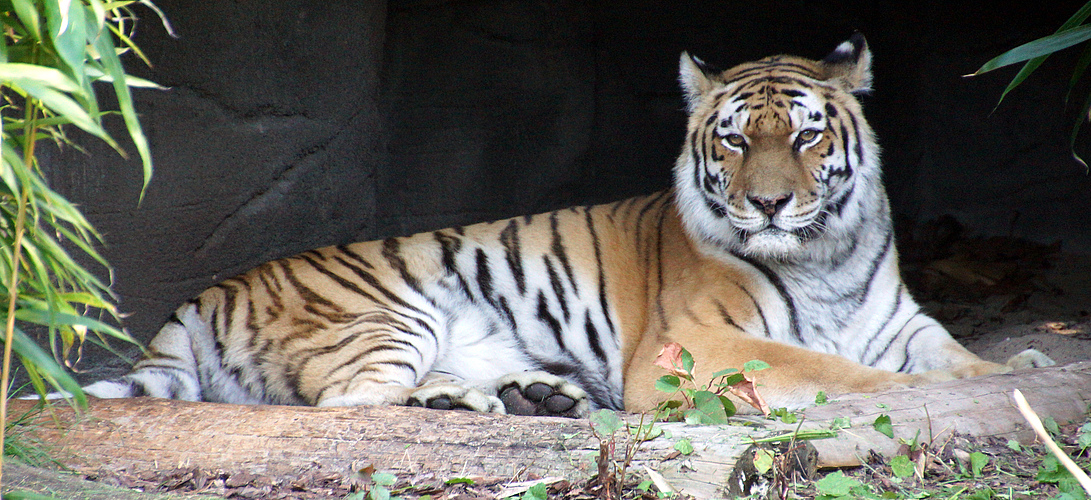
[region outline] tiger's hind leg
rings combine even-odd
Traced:
[[[514,372],[494,380],[478,381],[461,381],[444,375],[434,374],[408,397],[407,405],[439,409],[463,409],[483,412],[533,416],[555,416],[576,418],[588,416],[589,397],[583,389],[563,378],[541,371]]]
[[[436,409],[462,409],[487,413],[504,413],[504,406],[495,395],[495,390],[448,375],[432,372],[437,350],[432,332],[412,334],[403,318],[386,315],[376,315],[371,320],[353,323],[341,331],[331,332],[330,345],[338,345],[336,349],[320,345],[307,349],[293,360],[295,376],[300,393],[304,400],[319,406],[367,406],[385,405],[426,407]],[[404,329],[390,329],[394,324]],[[352,339],[348,344],[343,339]]]
[[[476,411],[486,413],[506,413],[504,403],[487,387],[478,387],[474,384],[455,380],[447,376],[431,374],[409,397],[406,405],[436,409],[458,409]]]

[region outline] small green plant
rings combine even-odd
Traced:
[[[545,483],[539,483],[529,487],[527,491],[522,496],[520,500],[548,500],[548,489]]]
[[[589,418],[592,433],[599,443],[599,449],[596,457],[597,473],[593,481],[602,488],[602,498],[618,498],[621,489],[627,477],[629,465],[634,457],[640,442],[639,435],[634,436],[629,434],[629,427],[614,411],[603,409],[591,414]],[[618,446],[619,432],[624,428],[627,436],[623,438],[622,447],[623,453],[620,460],[615,459]],[[641,426],[637,426],[637,434],[641,431]]]
[[[912,477],[917,471],[915,463],[906,455],[897,455],[891,459],[889,464],[894,475],[898,478],[903,480]]]
[[[344,500],[389,500],[393,499],[397,500],[401,497],[391,496],[391,488],[397,483],[397,477],[393,474],[376,471],[374,465],[369,465],[357,471],[357,477],[358,483],[362,488],[358,491],[352,493],[345,497]]]
[[[736,407],[726,394],[730,392],[762,410],[767,415],[770,411],[756,391],[752,381],[747,374],[769,368],[768,364],[758,360],[746,362],[742,370],[730,368],[714,372],[707,383],[702,386],[696,381],[694,373],[695,362],[690,352],[674,342],[666,345],[655,364],[668,370],[668,374],[660,377],[655,384],[655,389],[683,399],[668,399],[658,405],[655,420],[681,420],[693,424],[725,424],[736,412]]]
[[[1059,500],[1076,500],[1086,498],[1086,493],[1078,481],[1060,462],[1054,455],[1046,455],[1039,466],[1038,472],[1035,478],[1038,482],[1053,484],[1058,488],[1059,495],[1052,498]]]
[[[974,478],[981,478],[984,468],[988,464],[990,460],[988,456],[980,452],[974,452],[970,454],[970,459],[971,471]]]
[[[1091,422],[1082,425],[1077,434],[1077,445],[1079,446],[1081,455],[1085,453],[1088,448],[1091,447]]]
[[[815,500],[846,500],[864,498],[877,498],[869,488],[859,481],[853,478],[845,476],[840,470],[827,475],[815,483],[818,495]]]
[[[894,437],[893,427],[891,419],[887,414],[880,414],[874,421],[872,425],[875,430],[888,437],[893,439]]]

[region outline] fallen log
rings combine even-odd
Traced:
[[[531,476],[584,480],[596,471],[594,455],[601,445],[585,420],[491,415],[396,407],[328,408],[230,405],[140,398],[92,401],[84,415],[64,407],[38,417],[39,436],[56,448],[57,458],[79,471],[137,473],[182,467],[289,478],[320,472],[347,476],[369,464],[382,471],[413,475],[429,472],[443,478],[482,477],[521,479]],[[919,428],[923,438],[941,439],[951,433],[1031,438],[1024,421],[1009,399],[1013,389],[1020,388],[1036,411],[1061,423],[1082,421],[1091,395],[1091,361],[1062,367],[958,381],[869,395],[847,395],[830,404],[807,410],[803,428],[828,428],[833,420],[845,416],[854,424],[834,439],[815,440],[819,467],[853,465],[871,449],[891,456],[900,443],[873,430],[870,423],[880,414],[890,415],[897,437],[912,438]],[[662,474],[675,489],[702,499],[721,495],[751,440],[797,428],[793,425],[750,420],[747,425],[697,426],[680,423],[663,424],[664,435],[640,445],[632,470],[641,472],[643,465]],[[695,451],[687,456],[675,453],[673,447],[681,439],[689,439]],[[26,411],[33,402],[13,401],[12,412]],[[623,450],[625,438],[618,437],[618,450]]]
[[[1091,400],[1091,360],[1065,366],[1031,370],[954,381],[922,387],[889,391],[878,394],[852,394],[841,397],[834,403],[807,409],[805,428],[828,428],[837,418],[848,418],[852,425],[851,432],[843,432],[835,439],[815,441],[821,467],[839,467],[860,465],[870,451],[885,456],[894,456],[901,445],[898,438],[910,440],[917,436],[921,442],[942,442],[955,433],[972,436],[994,436],[1017,440],[1025,444],[1035,440],[1033,432],[1016,407],[1011,395],[1015,389],[1021,390],[1033,408],[1042,418],[1051,417],[1059,424],[1084,421],[1087,417],[1088,404]],[[875,430],[871,425],[879,415],[890,416],[896,439],[891,439]],[[777,427],[783,430],[796,427],[781,424]]]

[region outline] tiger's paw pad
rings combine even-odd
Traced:
[[[1005,364],[1013,369],[1017,370],[1031,368],[1041,368],[1055,365],[1056,362],[1043,353],[1035,349],[1027,349],[1009,358]]]
[[[422,387],[413,392],[406,401],[406,406],[413,406],[444,410],[466,410],[487,413],[496,413],[501,414],[505,413],[504,403],[496,397],[487,395],[478,389],[464,387],[454,384],[436,384]]]
[[[498,393],[509,414],[547,416],[557,416],[573,418],[579,418],[587,415],[589,405],[587,393],[574,384],[560,377],[544,372],[525,372],[510,374],[498,380]]]

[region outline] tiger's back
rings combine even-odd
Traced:
[[[679,342],[693,353],[703,371],[699,377],[758,358],[773,366],[759,376],[764,397],[774,406],[802,407],[817,392],[860,392],[1009,370],[1009,366],[986,362],[965,350],[935,321],[922,313],[899,278],[888,203],[880,178],[878,147],[855,96],[870,86],[870,51],[858,35],[819,62],[780,55],[718,72],[683,54],[680,77],[691,116],[672,190],[613,203],[310,251],[268,263],[210,288],[180,308],[150,344],[150,355],[120,380],[99,382],[86,389],[94,395],[122,396],[139,394],[206,401],[327,405],[403,404],[497,412],[578,416],[593,408],[647,410],[664,397],[652,388],[661,371],[651,364],[665,342]],[[1048,358],[1031,352],[1008,364],[1018,367],[1049,364]]]

